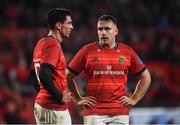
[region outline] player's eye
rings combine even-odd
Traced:
[[[102,31],[104,29],[102,28],[98,28],[99,31]]]
[[[107,27],[104,29],[107,31],[111,30],[111,28]]]

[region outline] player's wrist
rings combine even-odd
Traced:
[[[130,97],[130,98],[132,105],[136,105],[138,102],[139,101],[138,98],[137,98],[133,96]]]
[[[79,97],[73,96],[71,97],[73,98],[71,98],[73,102],[78,103],[81,99]]]

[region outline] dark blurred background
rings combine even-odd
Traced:
[[[102,14],[112,14],[117,18],[119,31],[118,40],[132,47],[147,66],[151,73],[152,77],[152,84],[148,92],[140,103],[132,109],[131,123],[139,123],[142,121],[143,114],[147,114],[151,111],[151,115],[145,116],[144,123],[156,123],[171,124],[180,123],[180,101],[180,19],[180,0],[102,0],[51,0],[0,0],[0,124],[6,124],[35,123],[33,112],[33,106],[35,97],[37,93],[30,83],[29,74],[33,51],[36,44],[39,39],[47,35],[48,31],[46,23],[46,14],[49,9],[56,7],[64,7],[72,10],[72,15],[74,30],[69,39],[65,40],[62,45],[68,63],[79,49],[84,45],[90,42],[97,40],[97,34],[96,25],[98,17]],[[82,113],[79,107],[72,104],[69,105],[73,121],[73,123],[82,123]],[[130,73],[128,84],[128,90],[131,94],[135,88],[136,80]],[[81,90],[81,94],[85,95],[85,81],[79,77],[76,79]],[[137,121],[138,117],[136,116],[140,116],[141,120]],[[138,112],[142,115],[141,117]]]

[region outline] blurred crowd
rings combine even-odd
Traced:
[[[147,94],[137,106],[141,107],[148,106],[176,107],[180,105],[180,79],[178,75],[180,72],[180,16],[178,16],[180,12],[180,0],[153,0],[149,1],[145,0],[82,0],[75,1],[67,0],[62,1],[58,0],[51,1],[47,0],[2,0],[0,2],[0,62],[0,85],[1,89],[0,94],[0,123],[34,123],[33,111],[34,97],[35,99],[36,92],[30,83],[29,73],[32,59],[33,49],[39,39],[47,35],[46,16],[48,9],[55,7],[65,7],[72,10],[72,15],[74,30],[70,38],[64,41],[62,45],[67,62],[69,62],[79,49],[84,45],[90,42],[97,40],[97,32],[96,25],[98,17],[103,14],[112,14],[117,18],[119,31],[118,41],[125,43],[133,48],[151,71],[152,79],[152,84]],[[76,106],[70,105],[72,115],[74,115],[73,120],[77,123],[82,114],[80,112],[78,118],[77,115],[79,110]],[[128,92],[131,93],[134,89],[136,80],[130,73],[130,78],[128,82]],[[79,82],[79,87],[84,91],[85,84],[84,80],[77,78]],[[83,95],[86,92],[81,91]]]

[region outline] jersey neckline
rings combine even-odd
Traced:
[[[57,40],[58,41],[58,45],[59,44],[62,42],[58,40],[58,39],[51,35],[46,36],[49,37],[51,37]]]
[[[118,48],[118,44],[120,43],[116,42],[115,41],[115,46],[113,48],[109,48],[107,49],[113,50],[114,48],[114,50]],[[100,41],[96,41],[96,43],[98,46],[99,47],[102,49],[106,49],[106,48],[102,46],[99,42]]]

